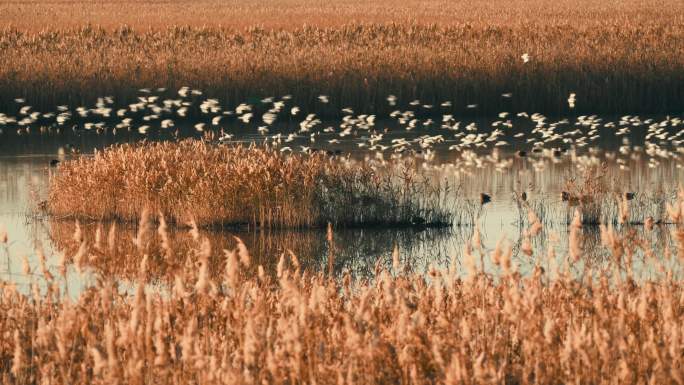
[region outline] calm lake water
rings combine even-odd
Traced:
[[[674,200],[683,175],[677,146],[671,137],[662,140],[649,136],[649,123],[632,124],[629,134],[615,134],[619,128],[578,124],[575,119],[555,127],[553,132],[539,132],[531,122],[518,122],[496,140],[507,142],[497,147],[493,142],[482,148],[449,148],[463,139],[453,139],[453,133],[440,127],[418,127],[408,131],[389,122],[376,123],[374,132],[384,134],[378,143],[388,148],[371,150],[358,144],[366,142],[371,132],[356,132],[334,144],[328,141],[339,137],[339,130],[328,133],[321,131],[314,143],[304,134],[286,139],[300,127],[296,124],[282,125],[268,135],[282,134],[279,146],[298,151],[301,145],[339,153],[338,157],[355,159],[392,157],[391,141],[404,139],[411,143],[403,156],[419,158],[423,173],[459,186],[453,197],[460,222],[447,229],[334,229],[332,250],[325,230],[253,232],[202,231],[210,239],[216,259],[215,270],[219,271],[221,250],[235,247],[234,235],[243,239],[257,263],[273,268],[282,253],[296,253],[305,269],[327,270],[332,253],[334,272],[348,271],[359,277],[372,277],[377,264],[391,265],[395,248],[408,269],[422,271],[460,261],[465,246],[478,231],[485,251],[491,251],[504,236],[513,249],[513,259],[522,273],[532,270],[552,250],[559,265],[565,260],[570,222],[575,208],[560,198],[568,180],[581,177],[583,169],[598,166],[607,185],[616,196],[625,192],[634,192],[631,219],[638,224],[620,227],[622,231],[647,240],[656,249],[676,248],[669,225],[660,225],[648,232],[641,223],[648,215],[659,219],[666,203]],[[57,276],[61,259],[73,256],[79,250],[72,238],[76,226],[75,222],[36,215],[31,208],[44,199],[51,175],[59,170],[49,164],[53,159],[64,160],[74,156],[86,156],[113,143],[171,139],[171,133],[151,131],[144,135],[135,131],[121,130],[116,133],[81,129],[42,130],[35,128],[18,134],[6,128],[0,136],[0,227],[7,230],[9,242],[0,246],[0,279],[24,287],[38,276],[40,263],[36,250],[42,250],[51,271]],[[86,269],[80,272],[71,264],[63,281],[64,287],[70,295],[75,295],[101,275],[113,275],[125,282],[134,280],[140,263],[132,242],[136,229],[120,223],[116,228],[119,250],[91,258]],[[602,245],[598,226],[585,226],[582,230],[585,258],[572,267],[579,275],[589,266],[600,269],[609,259],[610,252]],[[679,272],[677,259],[662,259],[658,264],[636,252],[632,267],[641,277],[657,279],[661,262]],[[531,239],[533,257],[523,252],[528,210],[520,205],[529,205],[545,223],[542,234]],[[226,126],[225,131],[235,135],[230,140],[262,143],[265,139],[255,127]],[[152,272],[163,282],[173,270],[196,262],[188,261],[174,265],[152,258]],[[531,139],[544,140],[554,133],[569,133],[564,138],[588,137],[587,144],[558,140],[535,151]],[[84,224],[79,225],[87,239],[96,239],[95,233],[106,234],[113,224]],[[173,231],[173,239],[180,248],[191,248],[193,242],[187,231]],[[493,120],[478,120],[478,133],[491,133]],[[180,129],[180,136],[202,136],[189,125]],[[444,140],[422,146],[427,138],[442,135]],[[491,202],[480,205],[481,193],[491,195]],[[680,128],[667,126],[664,130],[674,136]],[[29,264],[32,274],[23,273],[25,259]],[[617,212],[607,201],[602,210]],[[107,263],[107,258],[117,258],[121,263]],[[525,204],[519,199],[524,191]]]

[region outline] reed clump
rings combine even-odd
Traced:
[[[368,164],[350,163],[346,160],[320,153],[307,154],[288,154],[270,147],[236,145],[219,146],[196,140],[112,146],[89,157],[82,157],[61,163],[49,186],[47,205],[48,212],[55,217],[103,221],[108,220],[139,221],[142,213],[161,213],[171,224],[182,225],[193,223],[199,226],[281,228],[321,227],[330,223],[343,226],[444,226],[450,224],[450,213],[446,197],[450,186],[436,186],[418,175],[411,162],[380,169]]]
[[[605,173],[605,165],[592,165],[583,169],[579,174],[568,179],[561,194],[561,200],[567,202],[568,210],[573,213],[577,210],[581,215],[582,224],[590,224],[597,225],[602,223],[602,215],[605,214],[603,204],[607,194],[609,193],[609,182],[606,178]]]
[[[0,288],[0,378],[3,383],[32,384],[49,380],[55,384],[201,383],[205,384],[252,383],[384,384],[389,383],[487,384],[496,383],[533,384],[584,383],[678,383],[684,375],[682,363],[684,312],[684,290],[670,259],[680,259],[682,255],[647,255],[658,268],[652,279],[642,280],[633,275],[630,262],[645,242],[633,242],[610,226],[601,226],[601,241],[610,253],[613,269],[577,275],[575,255],[557,260],[553,255],[537,256],[539,262],[530,274],[519,273],[509,244],[501,241],[491,253],[483,249],[478,232],[465,246],[462,260],[454,260],[449,268],[430,270],[429,276],[405,273],[396,252],[390,269],[379,263],[374,280],[356,280],[347,274],[339,278],[303,270],[295,254],[283,254],[273,272],[254,265],[245,246],[224,250],[224,267],[218,277],[208,273],[206,242],[193,254],[199,265],[175,276],[172,285],[160,288],[147,284],[147,257],[141,254],[140,273],[133,291],[120,291],[117,284],[106,276],[73,301],[62,297],[57,278],[44,272],[45,279],[35,280],[27,292],[5,283]],[[569,248],[582,254],[582,244],[575,238]],[[526,236],[537,237],[539,224],[537,220]],[[682,225],[679,207],[670,211]],[[682,246],[681,228],[677,227],[677,244]],[[81,256],[88,258],[89,248],[85,245]]]
[[[637,191],[621,190],[615,176],[610,177],[606,164],[584,166],[579,172],[566,180],[560,195],[560,199],[565,209],[560,214],[568,224],[573,220],[576,212],[580,214],[582,224],[587,225],[611,224],[616,225],[673,224],[667,213],[667,206],[676,200],[676,191],[668,192],[661,186],[649,191]],[[553,221],[553,213],[544,216],[546,221]],[[519,208],[530,206],[519,204]]]

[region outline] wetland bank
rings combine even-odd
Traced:
[[[544,384],[573,383],[682,383],[684,200],[681,145],[684,141],[684,7],[681,2],[498,1],[469,3],[432,1],[311,3],[298,0],[230,3],[212,1],[166,3],[115,1],[0,3],[0,335],[0,382],[9,384],[352,383]]]

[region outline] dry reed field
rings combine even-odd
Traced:
[[[137,222],[144,213],[160,213],[173,224],[184,225],[191,222],[199,226],[270,228],[323,227],[329,223],[344,226],[445,226],[451,224],[447,197],[451,191],[447,184],[434,185],[426,181],[409,162],[382,170],[375,170],[371,164],[351,165],[321,152],[310,155],[286,154],[276,149],[251,145],[218,146],[195,140],[114,146],[98,152],[92,157],[79,157],[61,164],[50,182],[46,207],[51,216],[101,221],[112,219]]]
[[[121,384],[332,383],[559,384],[683,383],[684,292],[676,272],[667,267],[667,260],[683,258],[681,202],[670,212],[679,225],[672,231],[678,241],[678,255],[649,255],[659,267],[657,280],[640,280],[632,274],[631,258],[640,249],[648,254],[647,242],[635,240],[610,226],[601,228],[602,244],[611,252],[611,268],[591,275],[574,267],[582,255],[581,225],[573,225],[569,255],[558,264],[553,253],[536,256],[539,264],[529,276],[520,275],[505,241],[489,252],[483,249],[478,231],[464,247],[464,258],[444,270],[433,269],[428,276],[407,274],[396,251],[388,267],[379,262],[374,280],[357,280],[348,275],[339,278],[303,270],[295,254],[283,254],[273,272],[254,265],[246,247],[240,241],[235,249],[225,250],[223,267],[217,275],[207,269],[211,243],[194,231],[199,247],[188,252],[197,263],[175,276],[173,286],[164,289],[149,284],[148,255],[139,254],[140,270],[134,291],[120,291],[113,280],[105,276],[73,302],[62,298],[58,281],[66,279],[68,259],[62,261],[59,277],[49,272],[42,261],[28,293],[6,283],[0,290],[0,347],[2,382],[9,384]],[[77,233],[84,245],[77,257],[87,259],[101,247]],[[537,220],[526,230],[529,237],[538,237],[542,225]],[[493,266],[496,272],[485,271],[484,265]],[[119,241],[114,237],[108,241],[111,247]]]
[[[551,113],[567,113],[566,97],[570,92],[581,96],[576,108],[578,112],[605,113],[622,111],[681,112],[684,85],[684,7],[680,1],[645,2],[630,0],[607,3],[498,0],[493,2],[362,2],[348,1],[311,4],[301,1],[228,3],[216,2],[7,2],[0,5],[0,54],[4,59],[0,71],[0,104],[7,105],[14,97],[25,97],[42,110],[63,103],[90,103],[97,97],[109,94],[124,102],[133,100],[139,87],[199,88],[231,105],[253,98],[290,94],[298,104],[312,109],[316,94],[330,94],[332,106],[385,112],[384,98],[391,93],[406,102],[417,98],[432,105],[448,99],[470,115],[512,110],[529,110]],[[466,104],[480,104],[477,110],[465,110]],[[501,93],[512,93],[514,98],[502,98]],[[321,113],[334,114],[333,108]]]

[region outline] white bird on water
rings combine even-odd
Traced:
[[[253,114],[251,113],[247,113],[242,115],[238,118],[243,122],[248,124]]]

